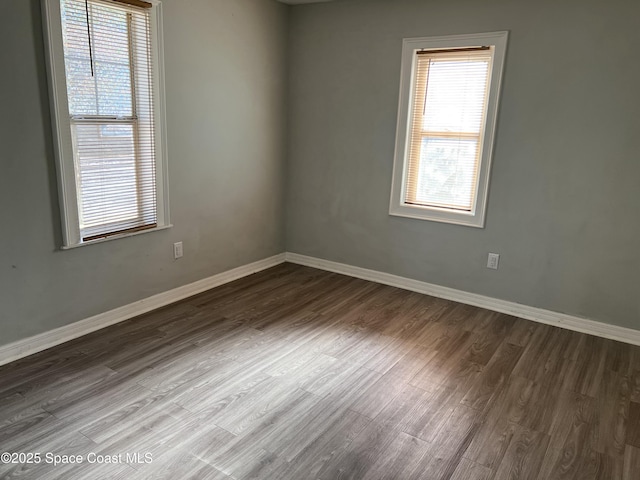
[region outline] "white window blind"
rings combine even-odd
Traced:
[[[155,131],[153,97],[154,85],[151,46],[150,18],[151,4],[140,0],[61,0],[61,16],[67,91],[78,202],[78,212],[81,240],[86,241],[118,234],[157,227]]]
[[[474,207],[484,132],[493,52],[490,47],[464,48],[466,49],[416,52],[412,106],[409,129],[408,162],[406,173],[404,204],[424,206],[471,212]]]

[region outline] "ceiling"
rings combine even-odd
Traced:
[[[316,3],[332,1],[333,0],[278,0],[279,2],[291,5],[303,4]]]

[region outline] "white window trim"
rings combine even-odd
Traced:
[[[480,228],[484,228],[488,193],[491,162],[493,154],[495,133],[500,91],[507,43],[508,31],[487,33],[403,39],[402,62],[399,103],[390,208],[390,215],[462,225]],[[494,55],[490,77],[490,83],[485,128],[482,144],[474,209],[470,212],[464,212],[443,208],[409,205],[404,202],[409,149],[410,123],[410,109],[413,96],[413,81],[415,74],[415,52],[421,50],[471,47],[472,46],[494,46]]]
[[[167,149],[164,64],[164,53],[162,19],[162,3],[158,0],[145,0],[154,5],[151,9],[151,33],[154,86],[153,97],[155,130],[157,221],[157,227],[136,232],[123,233],[89,241],[82,241],[79,224],[78,211],[78,195],[76,189],[74,161],[67,93],[60,5],[60,0],[42,0],[43,14],[43,23],[49,86],[50,105],[53,131],[54,150],[57,170],[59,199],[62,223],[63,244],[61,248],[66,249],[99,243],[139,234],[170,228]]]

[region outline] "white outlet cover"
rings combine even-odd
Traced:
[[[487,268],[497,270],[499,265],[499,261],[500,255],[495,253],[489,253],[488,256],[487,264]]]
[[[174,259],[177,259],[182,257],[183,255],[183,246],[182,242],[178,242],[174,243]]]

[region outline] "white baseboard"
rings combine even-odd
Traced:
[[[613,325],[476,294],[367,269],[293,253],[277,255],[200,280],[85,319],[59,328],[5,345],[0,346],[0,366],[74,339],[106,327],[162,307],[224,284],[277,265],[286,261],[367,280],[512,315],[537,322],[636,345],[640,345],[640,331]]]
[[[159,308],[235,280],[280,264],[285,261],[285,254],[283,253],[206,278],[138,301],[82,320],[59,328],[5,345],[0,346],[0,365],[8,363],[112,325]]]
[[[580,332],[636,345],[640,345],[640,330],[636,330],[604,323],[534,307],[445,287],[377,271],[293,253],[286,253],[286,261],[292,263],[303,265],[396,287],[487,309],[542,323]]]

